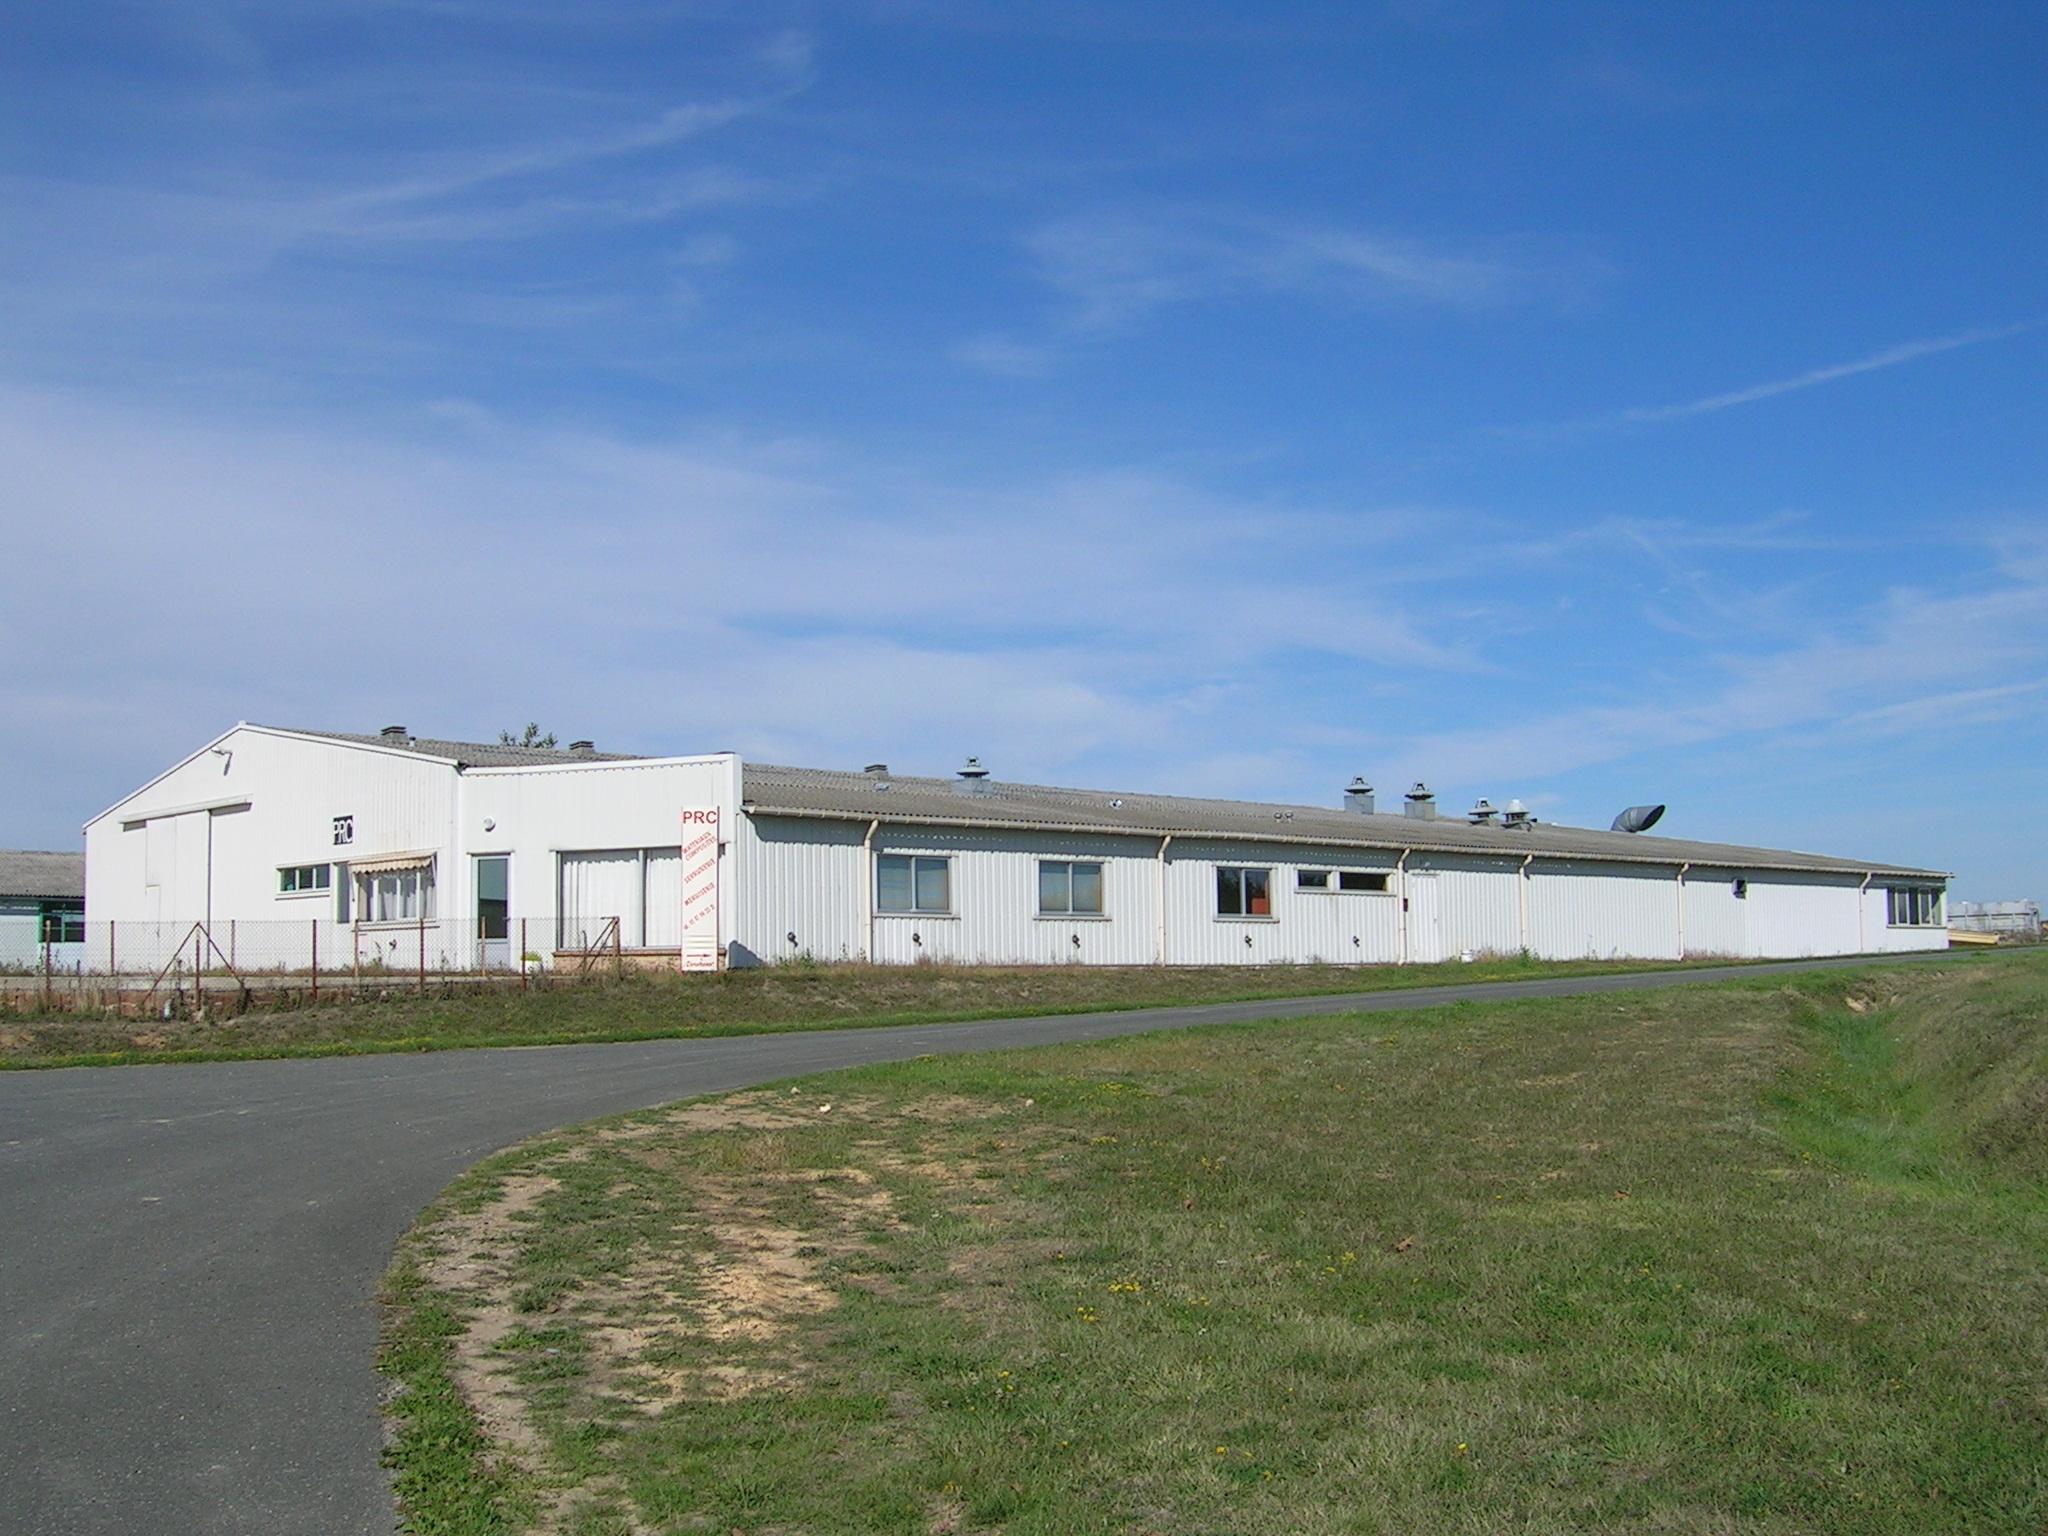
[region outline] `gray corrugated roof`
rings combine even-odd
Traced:
[[[372,733],[348,733],[280,727],[294,734],[409,752],[431,758],[453,760],[474,767],[504,767],[603,761],[639,760],[642,754],[600,753],[579,756],[561,748],[533,748],[418,737],[395,739]]]
[[[0,896],[30,898],[69,898],[82,900],[85,892],[85,860],[82,852],[0,850]]]
[[[1461,818],[1418,819],[1401,814],[1363,814],[1318,807],[989,782],[985,795],[962,795],[955,780],[804,769],[747,763],[743,769],[743,802],[755,813],[935,824],[1013,826],[1017,828],[1250,839],[1398,851],[1402,849],[1518,856],[1527,854],[1731,868],[1941,877],[1940,873],[1887,863],[1539,823],[1519,829],[1472,824]]]

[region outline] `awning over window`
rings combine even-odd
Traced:
[[[391,873],[432,868],[435,856],[432,852],[422,852],[382,856],[366,859],[351,859],[346,861],[352,874],[372,874]]]

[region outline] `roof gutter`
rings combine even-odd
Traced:
[[[1318,837],[1243,829],[1204,831],[1135,825],[1129,826],[1044,819],[1017,820],[892,811],[888,819],[894,824],[934,826],[1013,832],[1053,832],[1095,836],[1119,836],[1152,839],[1168,836],[1228,842],[1253,842],[1292,846],[1365,848],[1392,854],[1404,844],[1335,837]],[[1693,860],[1699,867],[1847,876],[1865,872],[1870,866],[1858,864],[1832,867],[1791,864],[1764,859],[1732,857],[1726,860]],[[1536,856],[1572,860],[1670,867],[1680,861],[1674,854],[1638,854],[1574,849],[1542,849]],[[749,815],[861,823],[870,820],[871,812],[792,807],[747,801],[740,808]],[[1522,850],[1512,845],[1498,848],[1447,843],[1426,851],[1460,856],[1512,859]],[[1939,871],[1881,867],[1876,873],[1923,880],[1951,878]]]

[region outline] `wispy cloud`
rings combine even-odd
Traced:
[[[1413,307],[1472,312],[1539,299],[1569,298],[1602,278],[1604,265],[1585,255],[1522,249],[1462,249],[1374,229],[1290,221],[1230,210],[1167,209],[1071,216],[1041,224],[1023,239],[1032,274],[1054,299],[1042,339],[972,337],[954,349],[959,360],[997,374],[1041,374],[1065,351],[1132,326],[1162,311],[1195,304],[1284,295],[1331,308]]]
[[[1404,302],[1447,307],[1484,307],[1523,295],[1560,275],[1557,268],[1494,255],[1438,248],[1418,240],[1357,228],[1319,227],[1220,213],[1170,213],[1146,218],[1122,213],[1096,218],[1071,218],[1041,226],[1026,241],[1037,273],[1069,306],[1064,318],[1079,329],[1113,328],[1158,308],[1203,299],[1262,293],[1294,293],[1334,302]]]
[[[1847,378],[1883,370],[1928,357],[2017,336],[2039,329],[2044,322],[2037,319],[2004,326],[1973,328],[1943,336],[1901,343],[1847,362],[1817,368],[1795,375],[1670,405],[1630,408],[1617,413],[1614,420],[1624,423],[1653,423],[1696,417],[1832,383]]]

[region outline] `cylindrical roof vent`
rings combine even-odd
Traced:
[[[988,793],[989,770],[983,765],[977,756],[969,756],[958,772],[956,787],[958,792],[969,795],[980,795]]]
[[[1419,819],[1434,819],[1436,812],[1434,795],[1423,781],[1416,781],[1405,795],[1405,812],[1408,816]]]
[[[1491,825],[1496,814],[1496,810],[1487,798],[1481,797],[1468,814],[1469,820],[1476,825]]]
[[[1374,787],[1362,776],[1355,776],[1345,790],[1342,804],[1346,811],[1358,814],[1372,814],[1375,809]]]

